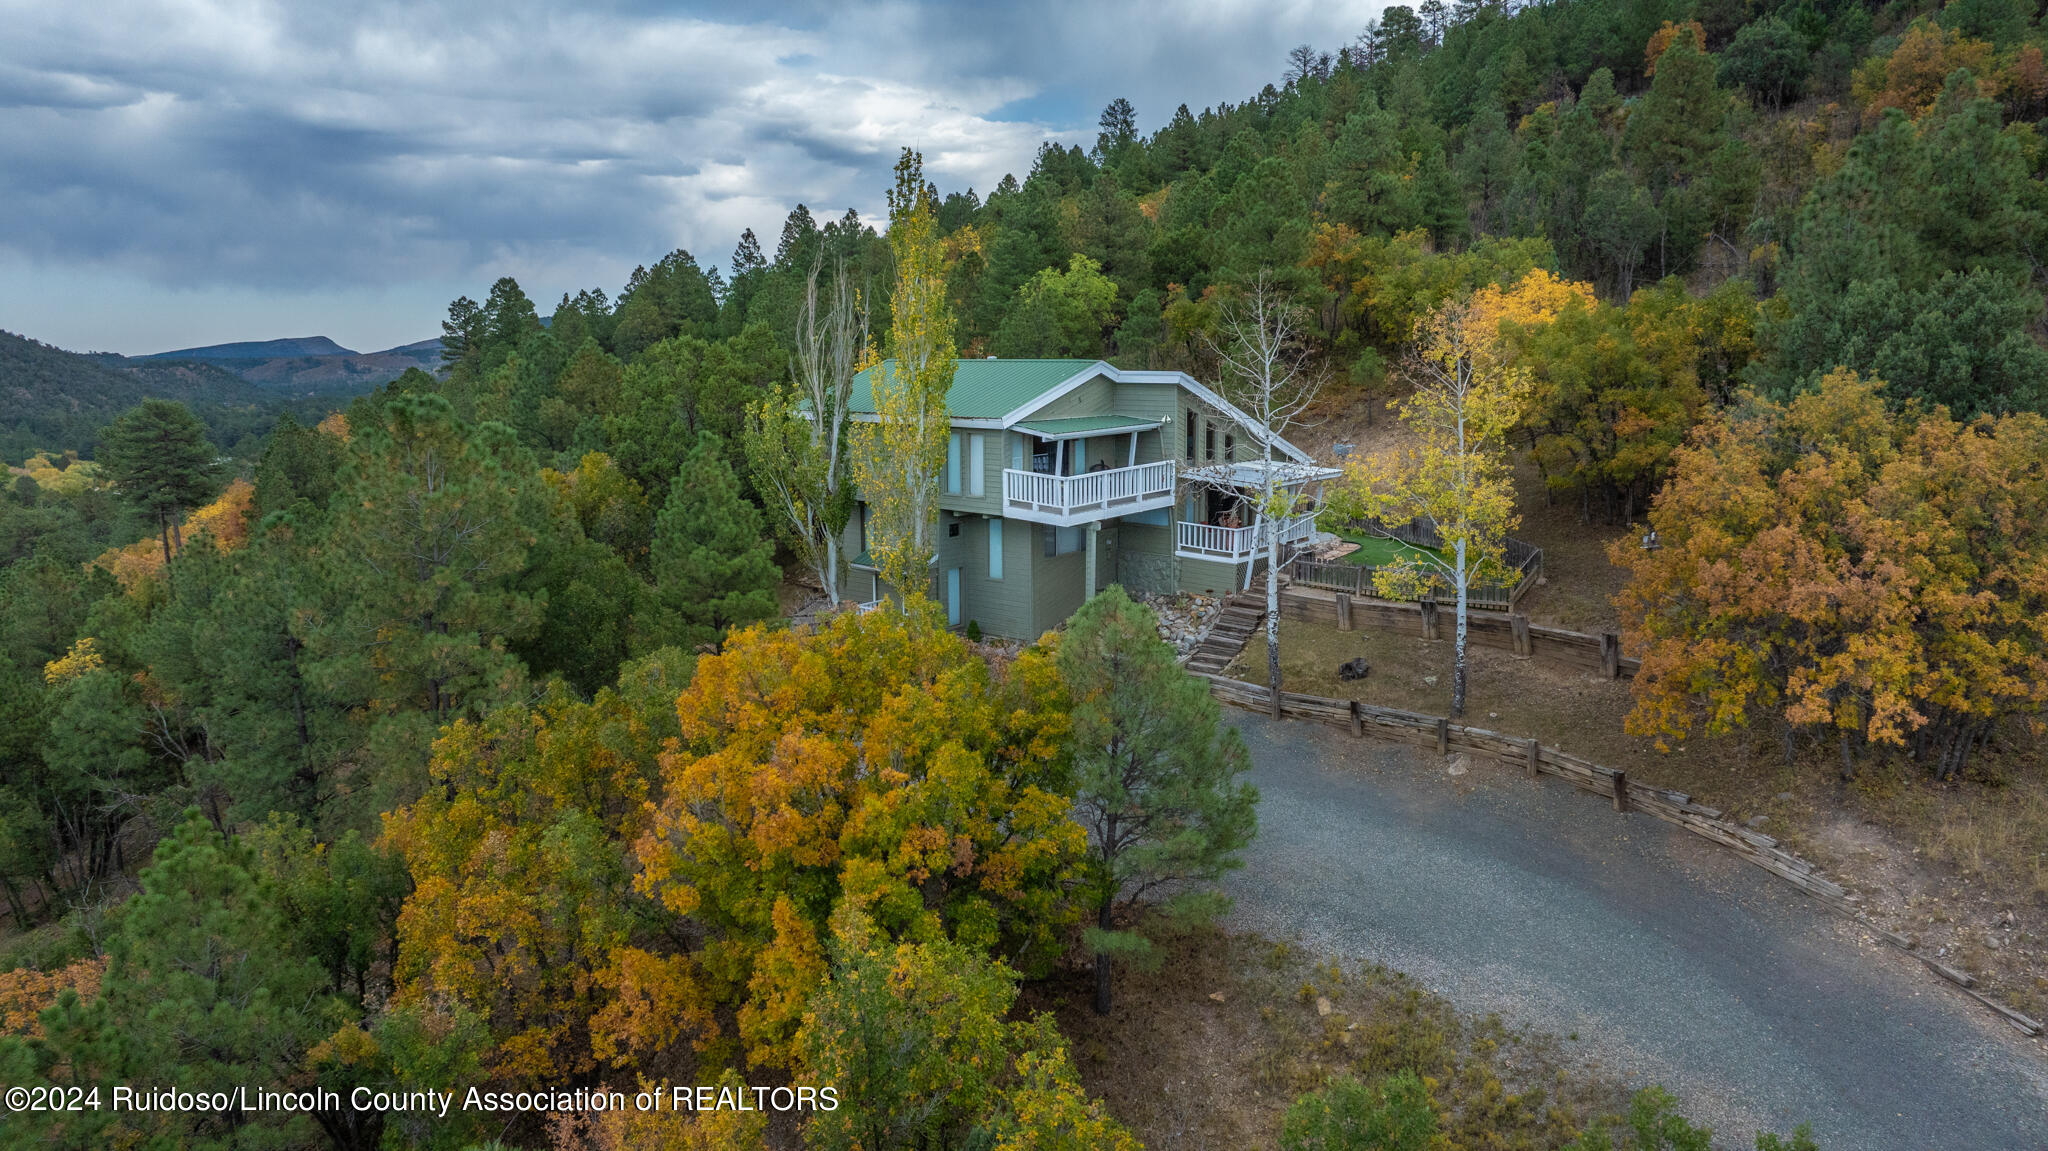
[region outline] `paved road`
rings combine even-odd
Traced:
[[[2042,1049],[1932,979],[1911,960],[1862,940],[1854,928],[1761,871],[1644,814],[1622,815],[1554,778],[1532,781],[1484,761],[1453,778],[1436,755],[1352,738],[1336,729],[1234,713],[1255,759],[1254,780],[1262,791],[1260,836],[1231,884],[1237,903],[1231,925],[1405,971],[1458,1005],[1562,1035],[1575,1032],[1601,1062],[1638,1082],[1663,1082],[1730,1147],[1750,1148],[1755,1130],[1811,1121],[1824,1151],[2041,1151],[2048,1148],[2048,1062]]]

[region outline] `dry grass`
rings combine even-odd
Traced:
[[[1435,1080],[1437,1101],[1447,1112],[1452,1145],[1509,1149],[1555,1148],[1593,1116],[1617,1113],[1627,1102],[1623,1086],[1572,1052],[1572,1041],[1509,1029],[1496,1017],[1467,1017],[1399,974],[1374,966],[1348,971],[1292,947],[1251,936],[1202,931],[1174,940],[1157,971],[1120,972],[1114,1010],[1106,1017],[1092,1013],[1092,974],[1080,969],[1026,989],[1022,1010],[1054,1012],[1087,1086],[1151,1148],[1273,1147],[1287,1105],[1335,1075],[1350,1074],[1368,1082],[1409,1067]]]

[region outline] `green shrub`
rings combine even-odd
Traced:
[[[1335,1078],[1323,1090],[1299,1097],[1284,1116],[1281,1142],[1282,1151],[1438,1151],[1445,1145],[1438,1132],[1441,1119],[1427,1083],[1411,1070],[1402,1070],[1370,1088],[1351,1077]]]

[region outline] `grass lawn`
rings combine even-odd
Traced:
[[[1359,545],[1357,550],[1343,557],[1343,562],[1376,567],[1386,566],[1407,555],[1442,557],[1435,549],[1428,549],[1376,535],[1351,531],[1339,531],[1338,535],[1345,540]]]

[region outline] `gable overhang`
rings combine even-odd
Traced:
[[[955,426],[1012,428],[1040,409],[1077,389],[1098,376],[1105,377],[1116,383],[1176,385],[1239,425],[1256,440],[1267,442],[1280,453],[1300,463],[1313,464],[1310,455],[1276,434],[1269,433],[1242,411],[1186,373],[1174,370],[1120,369],[1105,361],[1098,360],[1026,404],[1008,413],[998,422],[955,420]]]

